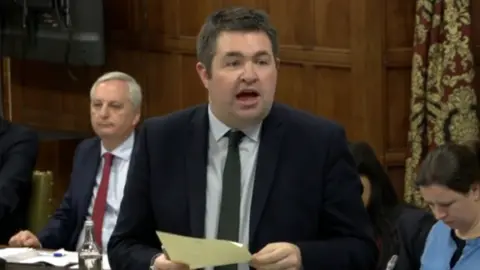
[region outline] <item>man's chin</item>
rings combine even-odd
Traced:
[[[117,132],[111,129],[99,129],[98,131],[97,129],[95,133],[100,137],[103,138],[109,138],[116,137]]]
[[[266,117],[267,113],[267,112],[258,109],[252,110],[254,109],[250,110],[240,110],[235,113],[236,114],[236,118],[247,125],[254,125],[260,123]]]

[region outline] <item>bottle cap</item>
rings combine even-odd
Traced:
[[[88,218],[85,222],[85,226],[93,226],[94,223],[92,222],[94,221]]]

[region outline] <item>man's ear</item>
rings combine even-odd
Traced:
[[[474,183],[473,185],[472,183],[471,189],[471,193],[474,199],[474,200],[479,201],[480,199],[480,184],[478,183]]]
[[[138,110],[133,120],[133,125],[136,126],[137,126],[140,121],[141,116],[141,112],[139,111],[142,109],[136,109]]]
[[[275,58],[276,66],[277,70],[279,70],[280,66],[280,58],[276,57],[278,58]]]
[[[209,76],[208,73],[207,69],[203,63],[199,62],[197,62],[196,67],[197,74],[198,74],[204,86],[204,87],[208,89]]]

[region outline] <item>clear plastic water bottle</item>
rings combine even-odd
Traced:
[[[102,270],[102,254],[101,250],[95,242],[94,235],[94,225],[92,219],[87,219],[85,223],[85,237],[82,244],[78,250],[79,270]]]

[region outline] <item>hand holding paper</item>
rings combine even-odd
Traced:
[[[168,253],[169,260],[173,262],[178,262],[188,265],[191,269],[195,269],[213,266],[217,266],[242,263],[248,263],[252,257],[248,249],[241,244],[224,240],[208,239],[204,239],[189,237],[162,232],[157,232],[157,235]]]
[[[272,243],[267,245],[257,253],[254,254],[250,265],[257,269],[301,269],[302,264],[301,253],[299,248],[295,245],[290,243],[282,242],[278,242],[276,243]]]
[[[181,263],[170,261],[168,257],[164,254],[161,255],[155,259],[154,264],[154,269],[159,270],[190,270],[190,268],[188,265]]]

